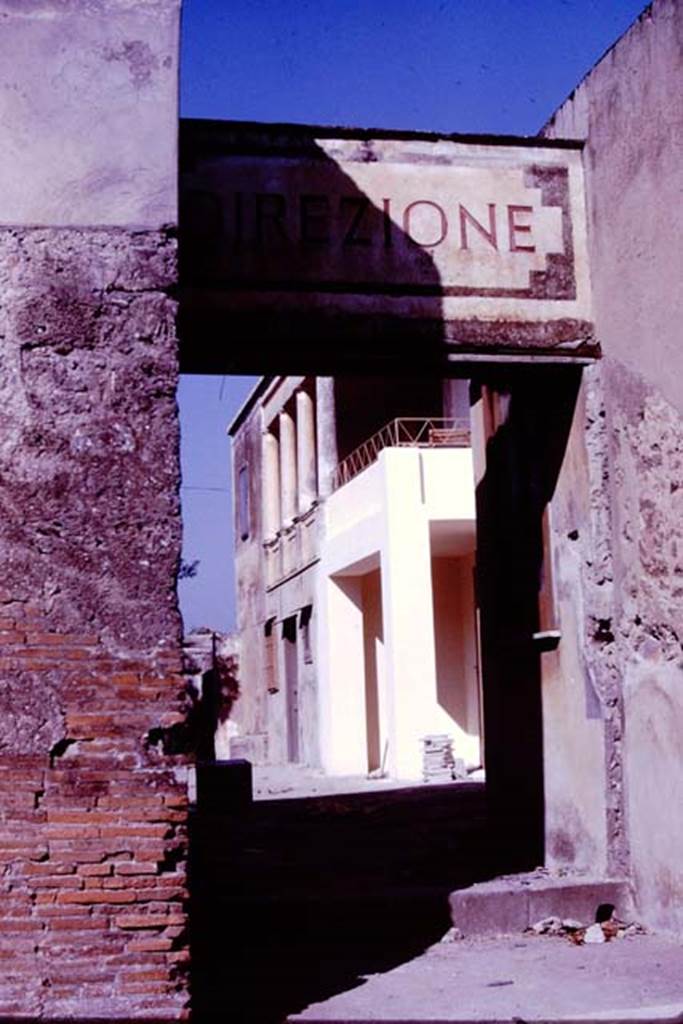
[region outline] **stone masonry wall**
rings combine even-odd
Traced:
[[[543,133],[554,136],[586,138],[585,160],[590,255],[596,329],[604,354],[601,368],[591,371],[595,427],[586,432],[590,473],[598,484],[603,506],[593,510],[605,559],[598,615],[588,626],[599,645],[609,710],[605,724],[605,761],[608,773],[607,862],[631,872],[639,913],[646,922],[673,931],[683,931],[683,710],[683,352],[681,348],[683,238],[675,220],[680,204],[680,145],[683,129],[683,106],[677,101],[683,78],[683,5],[677,0],[654,0],[555,114]]]
[[[179,617],[175,590],[180,538],[175,308],[166,291],[175,279],[175,240],[165,232],[116,229],[3,228],[0,237],[0,1016],[178,1018],[186,1013],[185,878],[185,789],[181,757],[172,756],[174,732],[183,715]]]

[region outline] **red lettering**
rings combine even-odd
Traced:
[[[479,220],[473,216],[471,212],[460,203],[459,208],[460,236],[461,248],[465,250],[469,249],[467,228],[468,222],[484,238],[486,239],[493,249],[498,250],[497,239],[496,206],[494,203],[489,203],[488,208],[489,226],[487,230]]]
[[[533,214],[533,207],[525,205],[507,205],[508,217],[509,241],[509,248],[511,252],[535,252],[536,248],[534,244],[525,245],[520,243],[517,239],[517,234],[530,234],[532,229],[530,224],[526,223],[518,223],[516,219],[518,214]]]
[[[446,215],[442,208],[435,202],[427,200],[416,200],[408,205],[404,210],[403,219],[403,230],[408,237],[422,247],[427,248],[433,248],[442,243],[446,237],[448,230],[448,223]],[[437,211],[439,217],[440,225],[438,237],[431,241],[422,241],[414,237],[411,232],[411,219],[412,211],[419,206],[424,206],[429,207]]]

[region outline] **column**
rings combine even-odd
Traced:
[[[270,432],[266,432],[263,436],[263,534],[266,541],[274,540],[280,528],[280,478],[279,455],[279,443],[276,437]]]
[[[317,459],[318,494],[322,498],[327,497],[332,491],[334,472],[338,463],[338,459],[336,435],[336,419],[334,378],[328,377],[316,377]]]
[[[420,779],[422,775],[422,736],[443,729],[437,698],[430,539],[428,518],[421,497],[420,452],[415,449],[393,449],[385,452],[380,460],[385,476],[385,533],[381,552],[382,592],[389,729],[389,764],[391,774],[398,778]]]
[[[319,629],[318,695],[319,701],[320,748],[322,766],[329,775],[364,774],[367,770],[367,744],[365,722],[365,681],[362,588],[362,577],[329,577],[323,571],[318,593]]]
[[[297,513],[296,441],[294,420],[288,412],[282,411],[279,415],[280,449],[280,467],[281,523],[284,528],[292,525]]]
[[[311,396],[303,390],[296,393],[296,431],[297,453],[298,501],[299,515],[307,512],[317,497],[317,475],[315,441],[315,428],[313,402]]]

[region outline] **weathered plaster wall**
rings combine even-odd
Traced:
[[[603,608],[598,624],[604,669],[612,676],[612,728],[606,728],[609,795],[617,806],[608,820],[608,846],[613,858],[631,866],[640,913],[653,924],[676,930],[683,929],[683,749],[680,738],[683,720],[681,536],[683,480],[683,355],[681,349],[683,240],[675,222],[680,203],[680,145],[683,109],[678,101],[682,82],[683,7],[676,0],[656,0],[555,114],[546,134],[588,138],[585,154],[595,321],[605,357],[602,368],[591,373],[595,415],[601,417],[602,442],[588,452],[593,474],[599,475],[606,506],[592,515],[612,551],[606,568]]]
[[[247,467],[248,480],[249,536],[241,539],[235,521],[235,566],[237,626],[241,640],[240,676],[240,695],[233,712],[233,717],[239,727],[242,740],[239,746],[240,753],[255,760],[263,760],[267,753],[268,694],[265,666],[265,647],[264,626],[266,618],[265,589],[266,585],[263,550],[263,503],[262,410],[260,404],[253,409],[240,429],[232,438],[232,459],[235,485],[241,468]]]
[[[585,386],[580,393],[565,457],[553,498],[550,521],[552,542],[554,590],[561,641],[557,650],[542,654],[542,681],[546,823],[546,862],[551,866],[571,865],[575,869],[594,872],[619,871],[624,867],[611,861],[608,869],[607,824],[609,799],[616,793],[621,797],[621,775],[610,771],[606,755],[605,732],[615,715],[620,724],[620,705],[613,705],[613,681],[597,622],[610,613],[605,598],[610,585],[609,542],[603,515],[606,502],[600,475],[592,475],[588,452],[602,451],[602,417],[595,415]]]
[[[0,64],[4,88],[0,92],[0,133],[3,143],[3,159],[0,165],[0,223],[32,225],[75,225],[150,226],[176,223],[178,24],[179,0],[0,0]]]
[[[268,694],[266,707],[268,740],[268,760],[276,764],[288,761],[288,733],[287,706],[289,698],[286,682],[283,624],[288,618],[296,621],[296,712],[299,758],[300,763],[317,766],[320,762],[318,722],[317,653],[311,649],[312,661],[306,662],[304,655],[303,632],[301,626],[301,610],[310,605],[313,609],[309,636],[314,637],[317,626],[317,612],[316,603],[318,572],[316,563],[297,573],[267,594],[265,617],[275,619],[275,628],[278,644],[278,670],[279,688],[277,693]],[[263,636],[262,624],[258,635]]]
[[[183,713],[179,618],[175,590],[180,538],[175,305],[167,293],[176,280],[176,245],[168,226],[175,222],[175,93],[178,3],[113,0],[2,2],[0,6],[0,142],[5,155],[0,173],[0,659],[0,916],[0,1014],[52,1017],[181,1017],[187,1004],[185,918],[185,791],[181,758],[170,753]]]

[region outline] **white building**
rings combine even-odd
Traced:
[[[422,738],[441,733],[452,737],[455,755],[473,767],[481,762],[481,711],[474,581],[475,520],[474,481],[466,381],[454,381],[444,387],[435,379],[263,377],[230,427],[234,455],[238,624],[242,639],[241,700],[236,709],[243,735],[237,747],[257,760],[300,762],[320,766],[330,774],[386,773],[401,780],[422,778]]]

